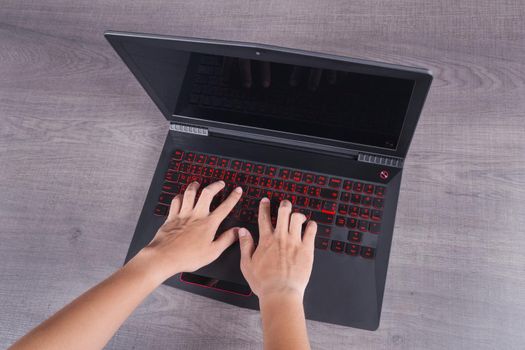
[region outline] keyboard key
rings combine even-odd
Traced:
[[[265,166],[260,164],[256,164],[253,171],[256,173],[261,175],[265,173]]]
[[[386,191],[385,187],[381,186],[376,186],[375,191],[375,195],[377,196],[381,196],[382,198],[385,194],[385,190]]]
[[[201,163],[201,164],[205,163],[207,156],[203,154],[199,154],[197,155],[196,156],[195,160],[197,163]]]
[[[353,182],[349,180],[345,180],[343,183],[343,189],[346,191],[351,191]]]
[[[247,194],[249,196],[259,198],[261,195],[261,189],[259,188],[253,187],[249,187]]]
[[[318,175],[316,180],[316,184],[320,185],[321,186],[325,186],[327,182],[327,178],[325,176],[319,175]]]
[[[239,220],[244,222],[248,222],[252,221],[252,220],[254,213],[252,210],[244,209],[242,209],[239,213]]]
[[[370,209],[366,208],[360,208],[359,215],[361,218],[368,219],[370,218]]]
[[[334,220],[334,215],[332,214],[328,214],[317,211],[312,211],[310,218],[315,221],[321,224],[331,224]]]
[[[286,181],[284,184],[283,189],[288,192],[295,192],[296,184],[294,182],[290,182]]]
[[[272,179],[270,178],[265,177],[261,177],[259,183],[260,186],[270,188],[272,187]]]
[[[154,214],[160,216],[167,216],[167,215],[169,211],[169,207],[165,205],[158,204],[155,208],[154,210]]]
[[[227,168],[229,165],[230,160],[226,158],[220,158],[217,163],[217,166],[224,168]]]
[[[361,195],[357,194],[352,194],[351,198],[351,202],[355,204],[360,204],[361,200]]]
[[[310,196],[317,197],[320,195],[321,189],[321,188],[314,186],[310,186],[308,190],[308,193]]]
[[[344,251],[345,247],[345,243],[341,241],[333,240],[331,244],[331,249],[332,251],[337,253],[341,253]]]
[[[347,202],[350,200],[351,194],[348,192],[341,192],[340,199],[340,201]]]
[[[182,160],[184,153],[184,151],[178,149],[177,151],[176,149],[172,155],[172,158],[176,160]]]
[[[308,207],[309,205],[309,198],[307,197],[302,196],[298,196],[296,201],[296,205],[299,206],[304,207]]]
[[[346,222],[346,218],[342,216],[337,216],[336,218],[336,222],[335,222],[337,226],[345,226]]]
[[[363,183],[357,182],[355,182],[353,186],[353,191],[356,192],[362,192],[363,188]]]
[[[356,206],[351,206],[350,209],[350,216],[355,217],[357,217],[359,214],[359,210],[360,208]]]
[[[266,175],[271,176],[269,177],[274,177],[276,175],[277,169],[276,167],[272,166],[267,166],[266,169]]]
[[[172,200],[174,197],[174,195],[172,194],[165,193],[161,193],[159,197],[159,202],[165,204],[170,205]]]
[[[162,187],[162,191],[171,194],[178,194],[180,189],[180,187],[178,184],[170,182],[165,182],[163,186]]]
[[[380,224],[376,222],[370,222],[369,227],[370,232],[373,233],[379,233],[381,228]]]
[[[345,249],[346,254],[350,255],[351,256],[356,256],[358,255],[360,250],[360,246],[356,244],[348,244],[347,242]]]
[[[310,184],[314,183],[315,179],[315,175],[310,173],[305,173],[303,176],[303,182]]]
[[[290,169],[281,169],[279,172],[279,177],[283,179],[289,179],[290,177],[290,173],[291,173]]]
[[[364,232],[368,231],[369,226],[367,221],[363,220],[359,220],[357,226],[359,230]]]
[[[203,167],[200,165],[196,164],[192,164],[190,167],[189,172],[192,174],[196,175],[200,175],[202,171]]]
[[[283,180],[273,179],[272,182],[272,187],[275,189],[282,190],[284,186],[284,182]]]
[[[191,165],[191,163],[182,163],[179,168],[179,172],[186,173],[188,173]]]
[[[357,226],[357,219],[353,218],[347,218],[346,221],[346,227],[347,227],[351,229],[356,228]]]
[[[368,194],[373,194],[374,192],[374,185],[370,184],[365,184],[364,187],[364,192]]]
[[[306,194],[308,193],[309,186],[307,185],[300,184],[296,184],[295,188],[295,192],[297,193]]]
[[[379,210],[372,210],[371,219],[375,221],[381,221],[382,217],[382,212]]]
[[[223,179],[225,175],[225,170],[223,169],[218,168],[216,169],[215,170],[213,176],[215,179],[213,180]]]
[[[194,161],[196,156],[195,153],[191,152],[190,152],[186,153],[186,154],[184,158],[185,161],[192,162]]]
[[[315,242],[315,248],[323,250],[325,250],[328,248],[329,244],[329,239],[320,237],[316,237]]]
[[[317,234],[318,236],[322,236],[329,237],[331,234],[332,229],[330,226],[322,225],[317,225]]]
[[[368,196],[363,196],[361,200],[361,204],[365,206],[371,206],[372,202],[372,197]]]
[[[218,157],[216,156],[209,156],[206,161],[206,165],[207,164],[211,166],[216,166],[218,161]]]
[[[242,164],[242,162],[238,160],[233,160],[231,163],[231,167],[233,170],[237,170],[237,171],[241,170]]]
[[[292,179],[297,182],[301,182],[302,176],[302,172],[300,171],[293,171],[292,175]]]
[[[357,231],[349,231],[348,234],[348,240],[352,242],[358,243],[361,242],[362,237],[362,233]]]
[[[228,171],[225,172],[224,179],[225,182],[236,182],[236,180],[237,172],[228,170]]]
[[[375,249],[371,247],[368,247],[362,246],[360,251],[360,255],[365,258],[370,258],[368,259],[374,258],[375,254]]]
[[[323,188],[318,191],[319,195],[323,198],[335,200],[337,200],[339,193],[337,190],[334,190],[326,188]],[[313,187],[312,185],[311,187]]]
[[[324,201],[321,208],[322,212],[331,214],[335,214],[337,207],[337,203],[335,202],[328,201]]]
[[[342,215],[347,215],[348,213],[348,205],[344,204],[339,204],[338,211],[339,214]]]
[[[167,172],[165,176],[165,180],[173,182],[177,182],[179,178],[179,174],[175,172]]]
[[[202,175],[206,177],[212,177],[214,173],[214,169],[210,167],[204,167],[202,171]]]
[[[236,183],[239,184],[245,184],[247,182],[248,176],[247,174],[241,173],[237,173],[236,179]]]
[[[171,160],[169,163],[168,168],[169,170],[178,171],[181,164],[181,162],[177,160]]]
[[[253,163],[247,162],[243,162],[242,166],[242,170],[247,173],[252,171],[253,167]]]
[[[382,209],[384,205],[384,200],[381,198],[374,198],[373,203],[373,205],[375,208]]]
[[[341,179],[337,178],[330,178],[329,185],[330,187],[337,188],[341,187],[342,181]]]
[[[322,204],[322,200],[314,198],[310,198],[309,205],[310,208],[318,210],[321,209]]]

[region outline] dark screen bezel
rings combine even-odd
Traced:
[[[341,149],[351,152],[366,152],[404,158],[407,152],[432,80],[430,71],[420,68],[416,68],[351,58],[257,44],[204,39],[178,37],[136,33],[108,31],[105,36],[168,121],[204,126],[210,128],[217,128],[278,138],[284,138],[313,144],[324,145]],[[396,149],[386,148],[292,133],[200,119],[193,117],[174,115],[156,94],[132,59],[128,56],[122,45],[130,40],[155,40],[160,41],[171,48],[186,51],[227,56],[232,56],[249,59],[272,61],[298,65],[322,68],[330,67],[335,70],[345,70],[359,73],[413,80],[414,86]]]

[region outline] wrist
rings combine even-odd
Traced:
[[[179,272],[177,268],[175,263],[165,264],[153,248],[146,247],[137,253],[138,254],[127,263],[132,264],[136,266],[140,266],[141,271],[146,275],[144,277],[159,285],[167,279],[175,274]],[[171,268],[168,270],[167,265]]]
[[[293,289],[284,289],[263,293],[259,296],[258,295],[261,309],[267,306],[281,305],[294,304],[298,304],[302,305],[304,293],[301,291]]]

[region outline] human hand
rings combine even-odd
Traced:
[[[256,250],[251,234],[244,228],[238,229],[241,253],[241,271],[248,282],[253,292],[261,299],[277,295],[293,295],[302,298],[312,270],[314,251],[314,241],[318,225],[313,221],[309,221],[301,238],[302,225],[307,220],[303,213],[291,213],[292,205],[288,200],[281,201],[275,229],[272,227],[270,213],[270,201],[264,197],[260,202],[258,219],[259,223],[259,241]]]
[[[214,240],[218,228],[221,223],[231,211],[242,196],[242,188],[238,187],[232,191],[229,195],[214,211],[210,213],[210,205],[215,195],[223,189],[225,184],[222,180],[209,185],[203,189],[196,203],[195,199],[200,185],[196,182],[191,183],[183,195],[179,194],[173,198],[167,220],[158,231],[152,241],[139,254],[147,255],[152,265],[163,280],[179,272],[192,272],[216,260],[222,253],[226,249],[237,240],[237,226],[224,232]]]

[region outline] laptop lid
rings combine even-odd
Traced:
[[[328,147],[347,153],[363,152],[403,158],[406,154],[433,77],[428,70],[257,44],[108,31],[104,35],[169,121],[205,127],[209,129],[228,130],[234,133],[287,140],[317,147]]]

